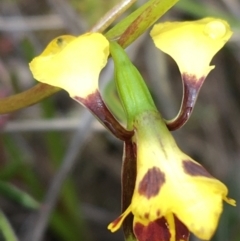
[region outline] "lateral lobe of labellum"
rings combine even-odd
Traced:
[[[144,241],[148,240],[155,241],[170,241],[170,233],[168,229],[167,223],[165,219],[166,218],[161,218],[154,221],[155,222],[151,222],[146,226],[143,225],[143,224],[136,222],[134,225],[134,232],[138,240],[139,241]]]
[[[92,112],[108,130],[115,136],[121,140],[126,141],[124,140],[129,140],[133,135],[133,131],[129,131],[127,130],[122,126],[120,124],[109,110],[105,104],[98,90],[97,89],[94,93],[90,94],[84,98],[76,96],[72,98],[79,102]]]
[[[145,226],[140,223],[135,223],[134,228],[134,232],[138,240],[139,241],[144,241],[148,240],[155,241],[169,241],[171,240],[171,236],[166,219],[163,217],[151,222],[146,226]],[[180,222],[177,217],[174,216],[176,232],[176,241],[188,241],[189,239],[189,232],[185,225]]]
[[[201,79],[196,79],[196,77],[195,76],[184,73],[182,76],[183,84],[183,95],[182,102],[178,115],[172,120],[166,121],[167,126],[170,131],[172,131],[176,130],[180,128],[187,122],[191,115],[195,105],[198,95],[203,83],[204,83],[205,77],[199,78]]]

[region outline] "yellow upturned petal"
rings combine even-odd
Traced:
[[[228,41],[232,34],[230,27],[226,21],[220,19],[210,18],[205,18],[197,21],[179,22],[168,22],[157,24],[154,26],[150,34],[157,48],[158,48],[172,57],[177,63],[181,73],[187,73],[185,74],[196,76],[197,79],[204,77],[215,67],[213,66],[209,66],[210,62],[213,57],[224,45]]]
[[[101,69],[106,65],[109,52],[109,42],[101,33],[87,33],[78,37],[70,36],[61,36],[53,40],[46,48],[41,55],[33,59],[30,65],[30,69],[35,79],[44,83],[65,89],[72,97],[76,96],[83,97],[83,98],[92,93],[98,88],[98,80]]]
[[[130,206],[125,210],[126,211],[122,214],[116,219],[108,225],[108,229],[112,232],[114,232],[120,228],[124,220],[131,211],[131,206]]]

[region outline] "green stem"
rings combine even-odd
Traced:
[[[134,41],[150,27],[165,13],[173,6],[179,1],[177,0],[149,0],[139,8],[127,17],[117,24],[104,35],[111,40],[118,40],[119,44],[124,48],[131,44]]]
[[[1,239],[1,241],[3,237],[3,240],[8,241],[18,241],[18,239],[13,230],[9,222],[2,211],[0,211],[0,230],[2,235]]]
[[[37,103],[46,98],[56,93],[62,89],[55,87],[46,84],[40,83],[25,91],[15,95],[1,99],[0,100],[0,114],[10,113],[15,111],[26,107]]]

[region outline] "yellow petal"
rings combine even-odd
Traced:
[[[171,213],[175,214],[187,227],[191,231],[198,237],[205,240],[209,240],[212,236],[217,226],[222,209],[222,203],[224,198],[225,200],[228,191],[225,185],[216,179],[205,173],[203,167],[196,163],[187,156],[185,155],[176,155],[174,159],[168,158],[162,159],[161,153],[153,147],[147,146],[148,150],[148,159],[144,162],[147,162],[153,158],[156,160],[154,168],[158,168],[164,175],[164,181],[160,181],[159,172],[151,173],[148,171],[153,170],[153,166],[145,171],[145,175],[140,175],[137,182],[132,201],[132,213],[140,219],[142,223],[147,223],[155,220],[163,216],[167,217]],[[193,163],[199,167],[199,171],[195,173],[196,176],[185,173],[182,163],[183,159]],[[149,183],[144,185],[149,185],[145,189],[145,194],[139,191],[142,182],[146,176]],[[234,201],[232,199],[229,203],[234,205]],[[147,194],[150,193],[155,194],[151,196]],[[139,173],[143,172],[140,167]]]
[[[192,164],[195,171],[187,173],[183,166],[180,170],[179,164],[171,167],[180,171],[175,171],[167,176],[170,180],[166,184],[165,189],[163,186],[162,192],[159,197],[159,199],[164,200],[160,205],[165,209],[170,208],[173,213],[186,225],[188,229],[201,239],[208,240],[211,238],[217,226],[222,209],[222,203],[228,192],[227,187],[222,183],[208,174],[203,167],[192,160],[187,155],[182,155],[181,159],[178,159],[180,163],[187,162]]]
[[[157,24],[154,26],[150,34],[157,48],[158,48],[172,57],[177,63],[181,73],[196,76],[197,80],[204,76],[205,78],[214,66],[209,66],[210,62],[213,57],[224,45],[232,35],[230,28],[227,22],[221,19],[209,18],[205,18],[197,21],[181,22],[169,22]]]
[[[133,215],[140,220],[144,224],[153,221],[162,217],[168,217],[171,213],[175,214],[182,223],[192,232],[201,239],[208,240],[211,238],[217,226],[222,209],[222,202],[225,200],[234,205],[234,201],[227,198],[228,191],[225,185],[210,175],[202,166],[180,151],[170,133],[162,124],[157,116],[146,113],[141,116],[135,123],[136,133],[137,155],[137,174],[136,183],[131,205]]]
[[[41,56],[48,56],[56,54],[60,52],[72,41],[77,38],[77,37],[70,35],[62,35],[64,36],[60,36],[54,39],[49,43],[45,49],[41,54]]]
[[[83,98],[92,93],[98,88],[98,80],[101,69],[106,65],[109,52],[109,43],[103,35],[99,33],[88,33],[78,37],[70,36],[61,36],[53,40],[46,48],[41,55],[33,59],[29,66],[35,79],[41,82],[65,89],[73,97],[78,96]]]
[[[112,232],[114,232],[118,230],[121,226],[124,220],[131,211],[131,204],[119,217],[109,224],[107,228]]]
[[[165,215],[166,220],[168,224],[170,235],[170,241],[175,241],[176,239],[176,230],[174,217],[172,213],[168,213],[170,214]]]

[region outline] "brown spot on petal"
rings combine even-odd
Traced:
[[[159,217],[160,215],[161,214],[159,208],[156,212],[156,216]]]
[[[57,38],[56,42],[59,47],[61,47],[64,41],[63,38],[59,37],[60,38]]]
[[[214,178],[206,171],[206,169],[201,166],[202,165],[197,164],[190,160],[184,160],[183,163],[183,168],[186,173],[192,176],[202,176],[210,178]]]
[[[166,222],[165,218],[160,218],[153,222],[148,222],[150,223],[146,226],[140,223],[135,223],[133,229],[134,227],[134,233],[138,241],[169,241],[170,239],[170,234]]]
[[[138,190],[139,194],[144,196],[149,199],[152,197],[156,196],[159,192],[162,185],[164,184],[165,180],[165,175],[158,167],[154,167],[150,169],[149,169],[141,181],[139,185]]]
[[[148,219],[149,217],[149,213],[145,213],[144,216],[145,219]]]

